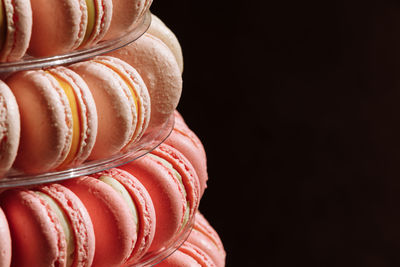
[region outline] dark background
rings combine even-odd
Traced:
[[[209,185],[199,208],[219,233],[227,250],[227,266],[400,266],[400,22],[400,1],[375,1],[214,1],[154,0],[152,9],[176,34],[183,48],[185,62],[183,94],[178,108],[191,128],[203,142],[208,155]]]

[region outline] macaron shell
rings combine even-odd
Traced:
[[[208,254],[207,254],[202,250],[196,246],[190,243],[186,242],[179,248],[179,252],[180,251],[191,257],[203,267],[216,267],[215,263],[213,261]]]
[[[119,152],[129,143],[134,133],[137,120],[137,115],[133,97],[129,97],[131,94],[127,85],[117,73],[103,64],[93,61],[87,61],[71,65],[70,68],[79,74],[86,82],[94,98],[97,110],[98,118],[98,128],[96,142],[88,159],[99,159],[106,158]]]
[[[48,69],[49,72],[60,77],[70,85],[74,92],[78,107],[81,130],[80,128],[80,142],[77,154],[76,154],[74,159],[69,164],[69,166],[75,166],[86,160],[90,154],[94,146],[97,134],[98,122],[96,106],[92,95],[87,85],[81,77],[70,69],[63,67],[58,67],[56,68]]]
[[[185,253],[178,250],[176,250],[173,254],[168,257],[161,262],[156,265],[159,267],[202,267],[202,265],[193,258]]]
[[[47,56],[61,54],[71,51],[79,47],[85,35],[88,20],[87,17],[87,8],[85,0],[58,0],[52,1],[50,5],[48,0],[31,0],[33,20],[32,33],[28,53],[34,56]]]
[[[132,66],[128,64],[124,61],[114,57],[106,56],[99,56],[93,59],[106,65],[118,71],[119,69],[120,75],[124,75],[125,82],[128,82],[135,94],[138,111],[137,116],[137,123],[135,132],[127,145],[128,146],[141,138],[148,126],[150,120],[151,108],[150,97],[146,86],[143,80],[139,74]]]
[[[92,177],[84,176],[78,178],[65,181],[63,184],[78,196],[85,206],[92,220],[96,240],[93,266],[101,267],[120,266],[126,261],[131,254],[135,244],[136,238],[136,224],[135,226],[133,215],[127,212],[128,207],[122,198],[112,187],[101,181]]]
[[[110,25],[113,12],[113,4],[112,0],[93,0],[95,5],[96,11],[95,23],[92,34],[91,34],[89,38],[82,46],[83,47],[88,47],[93,45],[97,43],[103,39],[105,35],[108,31]],[[134,2],[136,1],[131,1]]]
[[[49,266],[63,266],[66,262],[66,245],[65,236],[56,215],[45,201],[33,192],[28,190],[10,190],[3,193],[0,197],[0,204],[3,209],[8,221],[10,228],[12,243],[12,266],[19,266],[23,267],[28,266],[36,267]]]
[[[181,47],[179,42],[177,38],[173,32],[162,22],[160,18],[159,18],[153,14],[151,15],[152,19],[151,24],[147,32],[148,33],[158,38],[166,44],[170,49],[174,55],[180,70],[182,74],[183,71],[183,56]]]
[[[95,238],[94,231],[91,219],[84,205],[74,193],[65,187],[59,184],[51,184],[39,187],[39,191],[43,192],[52,198],[61,206],[68,218],[74,232],[75,246],[74,256],[75,258],[72,266],[91,266],[94,257],[95,247]]]
[[[113,13],[110,26],[108,31],[103,40],[108,40],[120,37],[128,31],[139,19],[143,14],[144,10],[146,10],[150,5],[152,1],[146,0],[138,0],[134,1],[130,0],[113,0]]]
[[[11,260],[11,250],[12,252],[11,239],[10,232],[7,220],[4,213],[2,209],[0,207],[0,266],[10,266]]]
[[[70,147],[72,136],[72,116],[68,101],[59,84],[52,75],[41,70],[29,71],[19,72],[9,77],[6,81],[16,98],[19,107],[21,123],[21,137],[18,152],[14,166],[19,169],[32,173],[50,170],[56,168],[66,157]]]
[[[183,222],[186,206],[186,201],[183,190],[171,171],[157,160],[148,155],[120,167],[122,169],[127,171],[139,179],[139,180],[147,190],[153,202],[155,210],[157,223],[155,235],[149,251],[157,251],[166,245],[172,240],[179,230]]]
[[[173,130],[170,135],[166,140],[165,143],[175,148],[181,152],[190,162],[193,166],[196,171],[199,180],[200,188],[200,196],[202,196],[207,186],[208,175],[207,168],[206,152],[200,140],[193,131],[190,130],[185,123],[181,122],[180,120],[176,120],[174,126]]]
[[[200,199],[200,187],[198,178],[196,173],[192,165],[185,156],[176,149],[164,143],[155,149],[151,153],[169,162],[173,167],[181,176],[183,185],[184,185],[188,201],[189,199],[189,210],[190,208],[189,216],[192,217],[196,214],[195,213],[198,208]]]
[[[6,172],[10,169],[16,157],[20,138],[20,117],[17,103],[15,98],[10,89],[4,82],[0,81],[0,147],[0,177]]]
[[[144,35],[132,43],[122,48],[109,53],[108,55],[114,56],[125,61],[136,69],[145,83],[149,92],[151,103],[151,117],[148,130],[161,125],[168,120],[178,104],[182,90],[182,79],[179,67],[173,54],[169,48],[159,39],[149,34]]]
[[[7,27],[6,38],[1,52],[0,53],[0,61],[14,61],[19,59],[23,57],[28,47],[31,36],[32,28],[32,17],[31,2],[28,0],[3,0],[3,3],[6,17]]]
[[[203,215],[198,211],[197,210],[195,217],[195,222],[194,229],[202,233],[215,244],[218,249],[221,253],[225,255],[224,247],[222,242],[218,234]]]
[[[139,259],[147,252],[153,240],[156,227],[156,217],[153,203],[149,194],[143,185],[139,181],[137,178],[125,171],[117,168],[113,168],[108,170],[94,174],[93,176],[97,178],[106,175],[113,177],[124,186],[131,196],[135,203],[139,218],[139,224],[138,235],[134,250],[132,252],[131,256],[125,264],[127,265],[135,263]]]

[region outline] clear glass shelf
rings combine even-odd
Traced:
[[[14,62],[0,63],[0,75],[4,76],[8,73],[18,71],[32,69],[43,68],[65,64],[69,64],[80,61],[115,50],[129,44],[137,39],[146,32],[150,25],[151,21],[151,16],[150,11],[147,11],[133,28],[131,31],[117,39],[104,41],[100,42],[93,47],[72,51],[68,53],[55,56],[38,58],[26,55],[20,60]]]
[[[153,130],[145,135],[134,145],[130,151],[124,153],[120,153],[110,158],[102,160],[96,160],[84,162],[80,166],[60,171],[49,172],[41,174],[27,175],[21,172],[14,170],[10,170],[6,175],[6,177],[0,179],[0,190],[12,187],[27,186],[44,183],[60,181],[71,178],[94,173],[125,164],[138,158],[153,150],[167,138],[173,129],[174,121],[174,116],[172,115],[164,124],[154,128]]]

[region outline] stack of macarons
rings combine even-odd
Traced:
[[[50,2],[46,0],[0,0],[0,62],[10,62],[19,60],[26,54],[35,57],[55,56],[84,48],[92,47],[103,40],[111,40],[123,36],[137,24],[151,5],[152,0],[54,0]]]
[[[40,174],[76,167],[88,161],[98,161],[131,151],[142,138],[155,131],[171,117],[175,117],[175,127],[165,142],[139,159],[118,167],[56,183],[0,190],[0,266],[141,266],[143,261],[149,262],[176,244],[177,238],[182,238],[189,228],[193,228],[188,240],[159,266],[225,266],[225,252],[219,236],[197,209],[208,181],[206,154],[202,143],[176,110],[182,91],[183,58],[181,48],[174,34],[160,19],[152,14],[152,23],[147,33],[134,42],[118,50],[74,64],[43,69],[22,71],[8,74],[6,79],[0,81],[0,179],[12,168],[27,174]],[[103,40],[112,40],[125,34],[137,24],[151,4],[153,0],[56,0],[50,4],[47,0],[0,0],[0,62],[19,61],[27,52],[30,56],[39,57],[58,55],[94,46]]]
[[[42,70],[31,70],[12,73],[1,84],[0,94],[8,94],[3,99],[9,103],[4,105],[4,112],[7,116],[0,117],[0,124],[9,138],[3,140],[9,144],[1,146],[3,157],[0,158],[0,178],[12,167],[27,174],[36,174],[75,167],[88,160],[103,160],[122,152],[130,151],[144,135],[155,131],[171,117],[180,99],[182,88],[181,66],[177,64],[180,53],[173,53],[170,47],[179,52],[177,39],[174,45],[167,46],[161,40],[146,33],[137,42],[106,56],[101,56],[67,66],[54,67]],[[206,178],[205,171],[205,161],[200,166],[196,165],[201,181],[201,192],[204,191]],[[157,35],[161,36],[162,28],[166,34],[173,45],[171,33],[164,24],[160,24]],[[198,143],[192,133],[188,133],[193,142]],[[172,146],[177,145],[175,141],[171,141]],[[202,149],[201,145],[197,149]]]
[[[173,245],[177,238],[195,218],[196,223],[188,242],[180,248],[176,255],[184,253],[192,256],[193,251],[201,251],[208,262],[206,266],[222,266],[224,250],[218,236],[198,212],[201,195],[200,181],[192,160],[190,160],[176,148],[166,144],[162,144],[157,148],[139,159],[124,165],[86,176],[70,179],[60,183],[56,183],[27,188],[10,189],[0,194],[0,234],[8,245],[2,246],[5,264],[0,266],[9,266],[9,261],[14,266],[50,266],[58,264],[62,266],[133,266],[142,259],[159,253]],[[37,240],[37,246],[32,246],[32,240]],[[186,153],[200,153],[192,150]],[[197,160],[202,154],[198,157],[190,156]]]

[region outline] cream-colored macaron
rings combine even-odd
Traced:
[[[151,24],[147,32],[148,33],[158,38],[164,42],[170,49],[174,55],[181,71],[181,74],[183,71],[183,56],[181,47],[179,42],[176,36],[172,31],[172,30],[168,28],[164,22],[159,18],[153,14],[151,15],[152,19]]]

